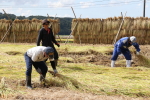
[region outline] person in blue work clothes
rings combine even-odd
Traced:
[[[136,50],[136,54],[139,54],[140,50],[139,45],[140,44],[136,43],[136,37],[134,36],[130,36],[132,37],[124,37],[117,41],[115,45],[114,44],[114,49],[113,54],[111,60],[111,67],[115,67],[115,62],[120,54],[124,55],[124,56],[126,60],[126,67],[131,67],[131,58],[132,60],[131,54],[128,48],[133,45],[134,46]]]
[[[46,65],[44,61],[49,58],[51,62],[52,60],[54,63],[54,49],[51,47],[50,47],[39,46],[35,47],[28,49],[26,53],[24,54],[26,65],[26,87],[30,89],[32,89],[31,82],[32,64],[36,70],[40,75],[40,80],[41,82],[44,78],[45,79],[47,71],[48,71],[48,67]],[[54,68],[54,74],[58,73],[57,72],[56,68],[55,70]]]

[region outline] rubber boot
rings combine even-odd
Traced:
[[[58,60],[56,59],[53,61],[55,62],[55,66],[57,66]]]
[[[46,74],[41,74],[40,77],[40,82],[42,83],[40,83],[43,87],[47,86],[45,84],[45,78]]]
[[[45,80],[45,78],[46,74],[41,74],[40,76],[40,80],[41,82]]]
[[[131,60],[126,60],[126,67],[131,67]]]
[[[31,85],[31,76],[26,76],[26,87],[29,89],[33,89]]]
[[[112,60],[111,63],[111,67],[115,67],[115,61]]]

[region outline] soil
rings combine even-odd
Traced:
[[[33,87],[36,88],[32,90],[26,89],[25,90],[26,94],[23,95],[19,94],[18,94],[14,96],[6,98],[8,99],[0,98],[2,100],[132,100],[149,100],[147,99],[132,98],[120,96],[114,96],[98,95],[90,93],[83,93],[76,91],[68,90],[64,88],[60,87],[56,87],[50,86],[46,87],[38,83],[33,83]],[[110,64],[112,53],[114,51],[110,51],[103,53],[105,54],[91,50],[86,51],[88,52],[71,52],[57,51],[59,52],[59,56],[66,57],[70,57],[75,60],[69,60],[66,62],[71,63],[91,63],[97,65],[111,66],[110,65]],[[23,86],[21,87],[25,88],[25,80],[23,80],[19,82],[15,80],[6,79],[6,84],[8,84],[12,89],[16,90],[18,89],[16,89],[18,85]],[[141,54],[147,57],[148,58],[150,58],[150,46],[146,45],[142,45],[141,47],[140,45],[141,50]],[[133,51],[132,53],[132,57],[133,59],[132,63],[132,67],[135,67],[140,65],[137,63],[137,58]],[[116,67],[125,67],[125,63],[123,64],[116,64]],[[119,57],[117,61],[125,59],[123,57]],[[12,52],[8,54],[17,54]],[[83,58],[84,56],[84,60]]]

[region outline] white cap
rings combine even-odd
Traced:
[[[132,43],[136,42],[136,37],[135,36],[131,36],[130,39],[130,40]]]

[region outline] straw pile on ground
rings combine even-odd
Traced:
[[[122,21],[122,17],[109,17],[111,18],[103,19],[90,19],[88,18],[84,19],[78,18],[80,19],[73,19],[72,21],[72,25],[71,30],[73,31],[72,33],[74,37],[74,42],[77,43],[81,43],[98,44],[112,44],[116,35],[117,35],[118,31]],[[126,37],[133,36],[133,35],[137,37],[137,42],[140,44],[150,44],[149,37],[150,39],[150,18],[138,17],[139,18],[125,17],[124,20],[124,22],[121,28],[120,33],[118,36],[117,40],[121,38],[122,37]]]
[[[19,43],[17,42],[24,43],[31,43],[36,42],[37,36],[38,36],[38,32],[42,27],[42,20],[41,20],[34,18],[31,20],[25,19],[23,20],[15,19],[12,25],[12,26],[7,34],[6,39],[5,37],[4,42],[14,42]],[[1,19],[0,22],[0,41],[3,38],[10,26],[12,22],[12,21],[7,20],[3,19]],[[51,27],[52,25],[52,30],[53,30],[55,35],[59,33],[58,32],[60,31],[60,24],[59,19],[54,20],[50,19],[47,19],[52,23]]]
[[[138,64],[146,67],[150,68],[150,59],[149,59],[143,55],[136,55],[136,57],[138,60]]]

